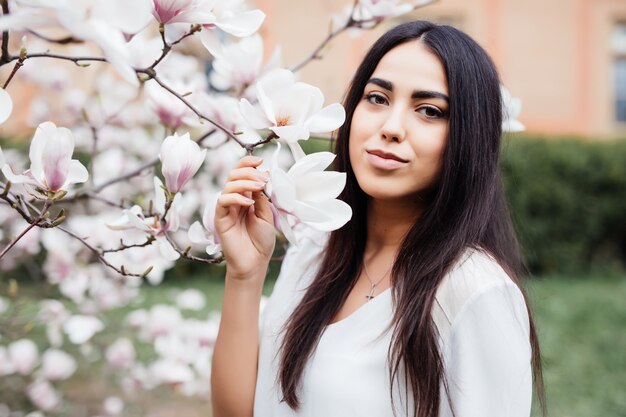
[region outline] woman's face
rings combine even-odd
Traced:
[[[415,40],[400,45],[392,49],[382,58],[364,89],[363,96],[353,115],[349,143],[350,161],[359,184],[366,194],[377,199],[402,199],[409,198],[419,200],[419,193],[436,185],[441,170],[443,154],[448,134],[448,92],[446,76],[441,61],[419,41]]]

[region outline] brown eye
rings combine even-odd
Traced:
[[[419,107],[416,111],[421,114],[430,119],[439,119],[444,117],[445,116],[444,112],[443,112],[437,108],[432,106],[421,106],[423,107]]]
[[[375,93],[370,93],[365,96],[365,100],[373,104],[382,105],[383,105],[387,104],[387,100],[383,95]]]

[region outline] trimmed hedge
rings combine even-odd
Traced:
[[[516,228],[530,268],[532,273],[585,273],[592,270],[621,271],[626,270],[626,140],[612,141],[586,141],[571,139],[547,139],[515,136],[504,140],[502,164],[503,178]]]

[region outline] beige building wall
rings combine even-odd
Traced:
[[[328,102],[340,100],[353,72],[371,43],[389,27],[405,20],[427,19],[454,25],[470,34],[489,52],[499,69],[504,83],[514,95],[523,99],[523,109],[520,118],[530,132],[554,135],[570,135],[594,137],[626,136],[626,125],[615,122],[615,108],[613,63],[614,53],[611,48],[611,41],[616,23],[626,23],[626,0],[441,0],[436,3],[389,22],[356,38],[344,33],[334,40],[326,51],[324,60],[312,62],[300,72],[302,79],[321,87]],[[261,30],[271,50],[274,45],[282,45],[284,64],[289,67],[301,61],[323,40],[328,32],[330,14],[339,12],[350,1],[256,0],[256,4],[269,15]]]

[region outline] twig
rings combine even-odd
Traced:
[[[30,224],[5,247],[0,254],[0,259],[23,237],[33,228],[36,226],[46,217],[48,210],[52,204],[53,201],[47,200],[37,218],[33,220]]]
[[[6,30],[2,32],[2,43],[1,47],[2,53],[0,59],[0,65],[4,64],[9,62],[10,55],[8,50],[9,42],[9,32],[10,31]],[[3,16],[10,14],[8,0],[0,0],[0,4],[2,8]]]
[[[156,240],[154,236],[149,236],[145,242],[140,244],[134,244],[128,245],[124,244],[123,240],[121,238],[120,241],[120,247],[115,249],[102,250],[102,254],[110,253],[119,252],[132,248],[145,247],[150,245]]]
[[[62,231],[79,241],[86,247],[90,250],[97,256],[101,263],[113,270],[117,273],[123,276],[141,277],[142,279],[145,275],[145,272],[140,274],[127,272],[123,264],[119,269],[106,260],[99,250],[91,245],[83,238],[77,235],[73,232],[63,227],[57,227]]]
[[[218,264],[224,261],[224,257],[220,256],[216,258],[212,258],[210,259],[197,257],[189,254],[190,247],[184,251],[178,248],[176,244],[168,233],[164,231],[164,235],[169,243],[171,244],[175,251],[179,253],[183,258],[202,263],[209,264]]]
[[[84,41],[80,39],[69,36],[62,38],[58,38],[56,39],[48,37],[37,32],[33,30],[29,30],[28,32],[36,37],[46,41],[50,43],[62,44],[63,45],[75,43],[78,44],[84,43]]]

